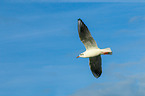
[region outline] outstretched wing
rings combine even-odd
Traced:
[[[101,56],[100,55],[95,57],[90,57],[89,60],[89,65],[91,70],[93,74],[96,78],[100,77],[100,76],[102,72],[102,67],[101,60]]]
[[[96,43],[92,36],[91,35],[87,27],[81,19],[78,19],[78,31],[80,39],[84,45],[86,49],[97,48],[98,48]]]

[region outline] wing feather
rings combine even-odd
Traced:
[[[101,60],[101,56],[100,55],[95,57],[90,57],[89,60],[89,65],[91,70],[93,74],[96,78],[100,77],[100,76],[102,73],[102,67]]]
[[[91,35],[91,34],[87,27],[81,19],[78,19],[78,31],[80,39],[84,45],[86,49],[97,48],[98,48],[96,43],[92,36]]]

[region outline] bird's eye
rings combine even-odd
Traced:
[[[82,52],[80,55],[84,55]]]

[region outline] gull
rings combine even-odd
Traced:
[[[91,35],[91,34],[87,27],[81,19],[79,17],[78,22],[78,31],[81,42],[83,43],[86,49],[86,51],[81,53],[77,58],[81,57],[84,58],[89,58],[89,65],[93,75],[97,78],[101,76],[102,72],[102,64],[101,55],[105,55],[107,54],[112,55],[112,52],[110,48],[101,49],[99,48],[98,47],[95,41]]]

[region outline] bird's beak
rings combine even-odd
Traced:
[[[77,58],[81,57],[79,56],[75,57]]]

